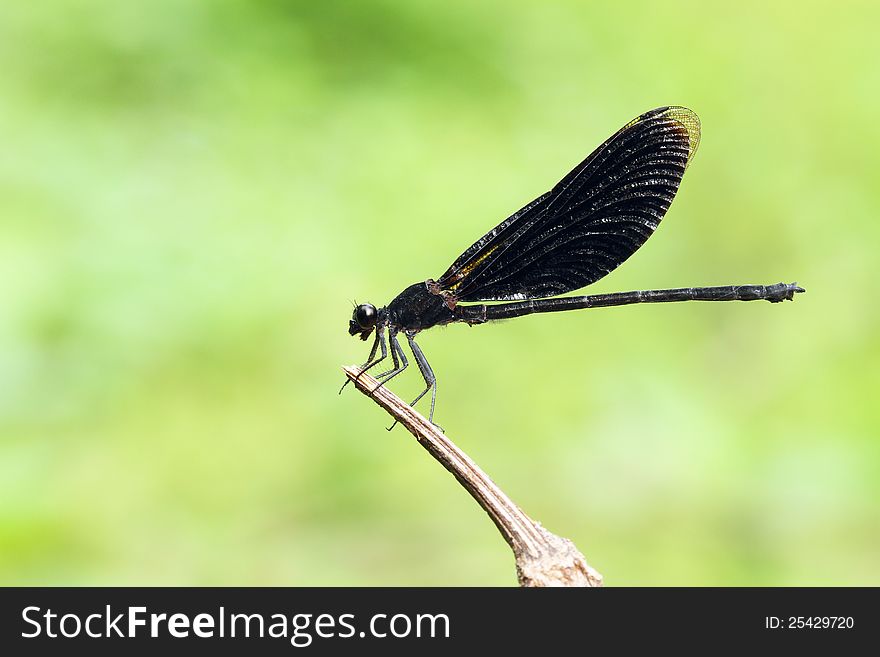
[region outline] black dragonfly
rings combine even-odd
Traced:
[[[633,254],[657,228],[672,201],[700,141],[700,122],[695,113],[681,106],[660,107],[637,117],[608,139],[554,187],[500,223],[462,253],[440,278],[411,284],[384,308],[365,303],[356,306],[349,324],[349,333],[366,341],[375,330],[375,338],[362,374],[387,359],[386,330],[393,367],[376,376],[383,385],[406,369],[409,363],[398,341],[398,332],[404,334],[427,387],[411,403],[415,404],[431,390],[430,419],[433,423],[437,378],[415,339],[420,330],[461,321],[470,325],[540,313],[640,303],[691,301],[784,301],[805,290],[796,284],[738,285],[652,290],[557,298],[550,298],[587,286],[608,274]],[[500,304],[468,304],[485,301],[508,301]]]

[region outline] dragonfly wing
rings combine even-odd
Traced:
[[[700,121],[692,111],[681,107],[664,107],[646,113],[630,122],[600,146],[551,190],[509,217],[466,250],[437,282],[438,288],[459,301],[505,300],[553,296],[581,288],[603,277],[622,263],[642,245],[657,227],[672,201],[688,164],[696,151],[700,136]]]

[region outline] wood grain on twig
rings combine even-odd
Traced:
[[[521,586],[535,587],[552,586],[602,586],[602,576],[590,566],[571,541],[551,533],[526,515],[477,465],[434,425],[369,375],[360,373],[360,368],[349,366],[342,369],[360,391],[372,399],[415,436],[420,445],[448,470],[489,515],[514,553],[518,579]]]

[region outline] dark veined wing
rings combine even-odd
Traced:
[[[465,251],[436,283],[437,291],[458,301],[505,300],[554,296],[586,286],[605,276],[632,255],[656,229],[674,197],[688,163],[695,153],[700,139],[700,124],[697,115],[684,107],[662,107],[643,114],[626,125],[599,147],[552,189],[506,219]]]

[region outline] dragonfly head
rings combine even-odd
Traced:
[[[352,317],[349,323],[349,335],[354,336],[360,334],[361,340],[367,340],[377,324],[378,315],[377,310],[372,304],[365,303],[356,306],[353,312]]]

